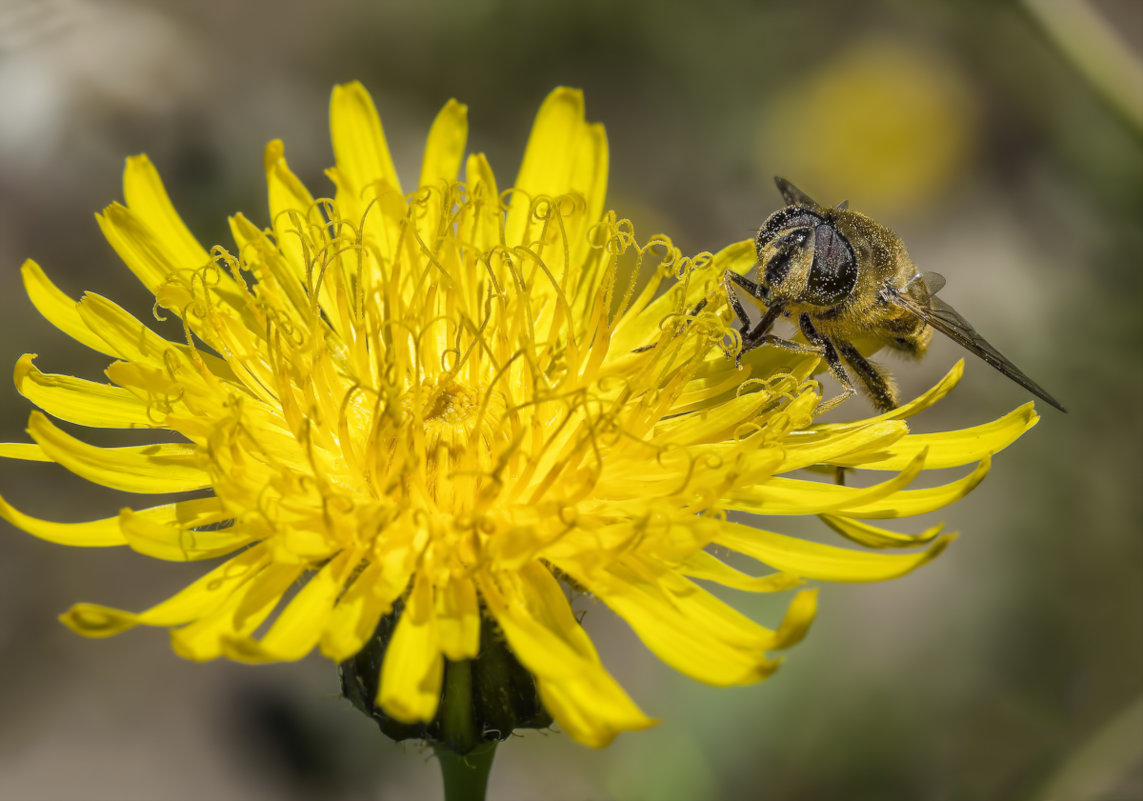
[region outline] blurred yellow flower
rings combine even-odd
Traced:
[[[0,516],[40,539],[75,546],[124,546],[165,561],[228,558],[178,594],[139,614],[79,603],[62,620],[81,635],[106,637],[140,624],[170,628],[174,651],[190,660],[295,661],[316,648],[339,663],[360,651],[395,604],[402,610],[384,657],[376,703],[396,721],[428,721],[437,712],[444,662],[478,656],[482,617],[492,617],[516,657],[533,674],[543,706],[574,739],[594,747],[652,723],[608,673],[569,605],[567,588],[590,593],[616,612],[661,660],[705,683],[734,686],[763,679],[779,664],[771,654],[800,640],[815,614],[815,592],[800,590],[775,630],[744,617],[698,582],[753,592],[784,591],[809,580],[870,581],[897,577],[930,560],[949,540],[935,529],[908,537],[864,522],[931,512],[964,495],[985,475],[990,458],[1037,421],[1030,404],[984,427],[912,436],[903,420],[943,397],[959,377],[960,366],[924,397],[886,415],[844,424],[814,424],[821,389],[809,379],[817,360],[766,347],[747,354],[740,372],[724,352],[730,314],[718,299],[724,269],[748,270],[754,257],[750,241],[688,260],[663,237],[638,246],[626,222],[603,210],[609,156],[603,127],[585,122],[581,93],[559,88],[542,103],[514,188],[502,193],[484,156],[465,156],[466,107],[451,101],[432,123],[417,191],[403,193],[370,95],[357,83],[336,87],[331,104],[335,199],[314,199],[289,169],[277,140],[265,150],[271,227],[264,231],[240,214],[230,220],[236,248],[204,250],[179,218],[147,157],[127,160],[123,204],[110,204],[98,220],[109,242],[156,299],[155,314],[181,320],[186,339],[169,342],[104,296],[66,297],[31,260],[22,269],[35,307],[64,333],[112,359],[105,384],[40,372],[28,354],[15,367],[18,391],[52,417],[81,426],[165,429],[177,435],[167,444],[112,448],[87,445],[35,411],[28,427],[34,443],[0,445],[0,457],[56,462],[89,481],[130,493],[197,493],[189,498],[86,523],[62,524],[32,518],[0,498]],[[730,510],[769,515],[816,515],[865,550],[815,543],[729,521]],[[888,479],[861,489],[789,474],[816,465],[889,471]],[[976,464],[967,476],[928,489],[907,489],[922,470]],[[754,577],[718,558],[730,550],[777,571]],[[686,314],[703,297],[714,301],[699,315]]]
[[[963,172],[976,141],[976,111],[970,91],[956,67],[929,49],[905,46],[895,40],[867,39],[827,60],[816,69],[787,83],[762,112],[758,152],[766,177],[775,172],[798,177],[797,182],[824,188],[825,195],[843,197],[861,195],[865,204],[886,214],[906,210],[939,194]]]

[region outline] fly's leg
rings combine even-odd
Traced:
[[[849,342],[838,340],[836,346],[840,355],[857,374],[879,412],[884,413],[896,408],[898,404],[894,387],[890,379],[868,360]],[[846,467],[835,467],[835,480],[838,485],[844,485]]]
[[[769,308],[758,325],[743,336],[740,350],[736,357],[736,366],[741,367],[741,359],[744,354],[764,345],[774,346],[797,354],[812,355],[820,358],[825,354],[821,345],[799,343],[767,332],[783,311],[782,306],[776,305]]]
[[[770,306],[757,325],[752,329],[748,329],[744,326],[740,329],[741,339],[741,350],[740,355],[756,348],[770,340],[780,339],[768,332],[781,314],[784,309],[779,305]]]
[[[740,323],[739,331],[744,350],[749,331],[750,318],[745,309],[732,284],[746,290],[752,297],[761,300],[763,292],[760,285],[730,270],[724,272],[723,280],[727,294],[728,300]],[[763,323],[770,315],[769,309],[766,315],[763,319]],[[768,321],[771,327],[776,316]]]
[[[874,365],[859,353],[851,343],[839,340],[836,344],[841,356],[853,369],[867,390],[878,412],[885,413],[894,409],[899,405],[896,395],[896,391],[891,380]]]
[[[828,369],[844,390],[842,394],[827,401],[823,400],[818,406],[818,414],[823,413],[837,406],[855,394],[856,390],[845,369],[834,343],[828,338],[818,332],[806,312],[799,316],[799,326],[808,341],[820,347],[826,361]]]
[[[741,360],[743,355],[763,345],[770,345],[801,354],[822,355],[822,350],[819,346],[801,344],[769,333],[774,324],[784,311],[782,304],[770,305],[758,324],[750,328],[750,318],[731,284],[744,288],[752,297],[761,300],[764,293],[760,285],[728,269],[724,275],[728,299],[741,325],[739,329],[741,346],[735,358],[736,367],[741,368]]]

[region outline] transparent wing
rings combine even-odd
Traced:
[[[946,284],[946,280],[944,276],[936,272],[927,272],[922,275],[924,283],[927,285],[930,296],[939,292]]]
[[[775,176],[775,182],[787,204],[795,206],[814,208],[818,207],[817,202],[789,181],[779,176]]]
[[[928,324],[982,359],[997,370],[1062,412],[1067,412],[1062,405],[1045,390],[1025,374],[978,333],[969,322],[951,306],[934,294],[945,284],[944,278],[937,273],[926,273],[922,278],[929,290],[929,304],[927,308],[914,299],[902,293],[890,284],[884,286],[884,295],[888,300]]]

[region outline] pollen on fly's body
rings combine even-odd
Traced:
[[[724,278],[728,300],[740,323],[741,347],[736,358],[766,344],[795,352],[820,354],[833,377],[843,386],[843,394],[823,403],[822,411],[835,406],[857,392],[852,375],[880,412],[887,412],[899,406],[897,390],[888,375],[866,358],[852,342],[856,339],[871,339],[884,346],[918,358],[925,353],[936,329],[1060,411],[1063,406],[985,340],[961,315],[936,295],[945,280],[935,273],[920,274],[900,239],[887,228],[843,203],[833,209],[822,206],[785,179],[775,178],[787,206],[767,217],[755,239],[757,262],[748,276],[727,269]],[[779,318],[793,318],[806,343],[797,342],[769,333]],[[742,300],[759,308],[762,316],[756,323]]]

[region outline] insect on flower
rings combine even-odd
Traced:
[[[898,394],[889,376],[860,353],[852,342],[856,337],[870,337],[882,345],[917,358],[925,354],[935,328],[1058,410],[1065,411],[1060,403],[985,340],[962,315],[935,295],[946,283],[938,273],[919,273],[900,238],[885,226],[856,211],[849,210],[844,202],[835,208],[823,207],[783,177],[774,179],[787,205],[769,216],[756,235],[756,280],[727,269],[724,276],[729,302],[741,324],[741,347],[738,357],[760,346],[771,345],[798,352],[816,352],[823,356],[830,372],[843,387],[843,394],[824,404],[829,409],[856,393],[850,370],[881,413],[898,407]],[[794,342],[769,333],[779,317],[793,318],[809,344]],[[746,291],[745,298],[764,308],[761,320],[754,325],[735,287]]]
[[[83,479],[134,497],[117,515],[77,523],[40,519],[0,497],[0,519],[57,546],[126,547],[153,559],[184,562],[224,559],[178,592],[141,611],[77,602],[60,619],[80,635],[102,639],[142,625],[168,629],[177,655],[202,662],[224,657],[253,664],[299,660],[316,650],[339,665],[345,694],[368,715],[401,724],[398,734],[447,741],[452,751],[553,720],[576,741],[594,747],[655,723],[608,670],[571,604],[581,595],[615,612],[661,661],[708,685],[735,686],[765,680],[810,629],[817,607],[816,581],[886,581],[933,560],[953,539],[938,526],[907,535],[865,521],[928,514],[960,499],[984,478],[992,459],[1039,420],[1030,403],[982,426],[937,434],[911,434],[906,420],[942,399],[960,378],[960,367],[891,418],[819,426],[818,355],[760,348],[777,313],[799,314],[845,357],[850,330],[869,320],[923,345],[925,327],[895,302],[875,305],[891,289],[920,306],[930,285],[888,272],[887,255],[859,286],[861,231],[888,232],[856,214],[820,209],[787,185],[792,207],[771,218],[759,239],[761,278],[736,284],[770,307],[767,324],[747,339],[749,381],[722,355],[726,323],[712,315],[688,328],[685,311],[757,262],[750,241],[687,258],[663,235],[639,245],[629,222],[606,208],[608,146],[603,126],[587,122],[582,92],[557,87],[540,106],[515,182],[503,190],[485,156],[467,152],[467,111],[449,101],[431,124],[415,192],[402,189],[375,105],[362,84],[336,86],[330,101],[333,197],[315,197],[288,166],[282,141],[269,142],[264,155],[269,212],[262,226],[240,213],[229,220],[234,244],[204,247],[181,218],[150,158],[126,160],[122,203],[110,203],[97,218],[109,243],[155,299],[155,312],[182,322],[181,336],[169,340],[102,294],[68,295],[31,259],[20,270],[31,302],[57,328],[108,361],[105,382],[40,371],[30,353],[16,361],[15,388],[32,403],[27,442],[0,443],[0,459],[55,463]],[[856,547],[806,540],[735,520],[731,512],[771,520],[816,515]],[[790,593],[785,612],[771,628],[756,622],[706,587],[707,582],[745,593]],[[156,444],[101,447],[62,428],[52,418],[72,426],[167,432]],[[888,474],[870,487],[838,487],[802,473],[813,466]],[[973,465],[968,474],[934,487],[909,488],[923,472]],[[865,302],[831,321],[824,293]],[[758,563],[724,563],[722,552]]]

